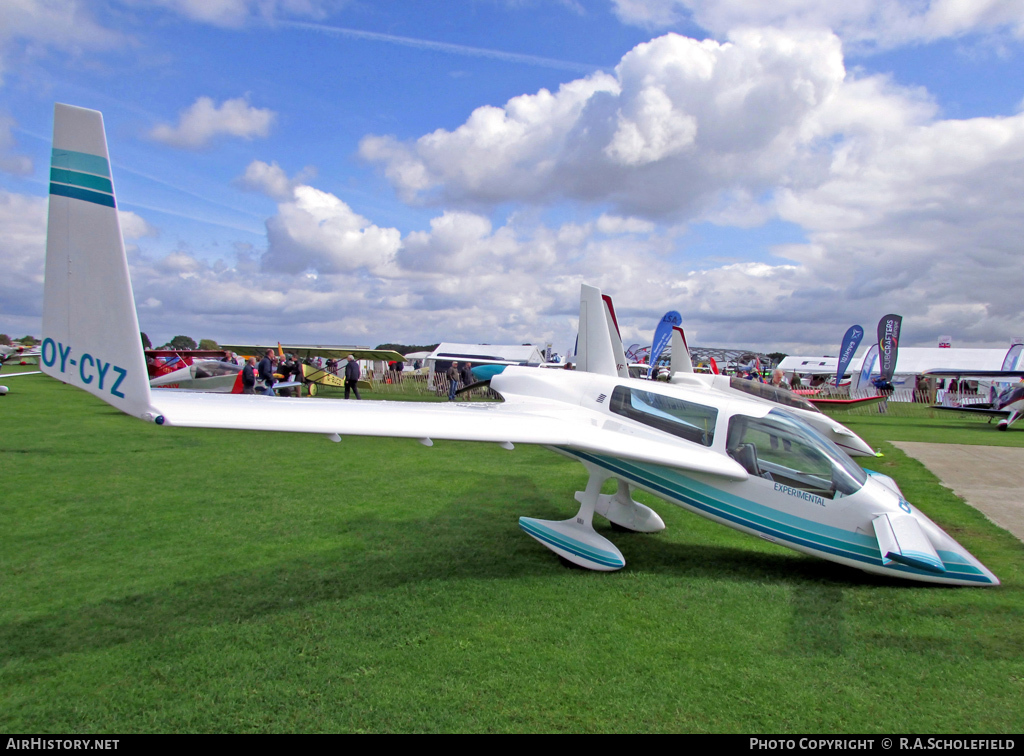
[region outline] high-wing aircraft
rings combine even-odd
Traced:
[[[405,357],[399,352],[388,349],[374,349],[369,347],[336,345],[292,345],[276,343],[272,345],[220,345],[223,349],[230,350],[242,355],[249,355],[258,356],[264,354],[268,349],[281,353],[293,354],[301,359],[316,357],[343,359],[349,355],[353,355],[356,360],[369,360],[389,362],[404,361]]]
[[[405,361],[404,355],[393,350],[354,346],[306,345],[283,345],[278,343],[274,346],[260,345],[223,345],[224,348],[242,355],[261,356],[268,350],[277,351],[280,355],[290,354],[302,360],[306,360],[316,357],[342,360],[351,354],[356,360],[367,360],[387,362]],[[303,382],[289,385],[305,385],[310,396],[315,396],[319,385],[344,387],[344,374],[342,369],[341,374],[307,364],[303,364]],[[367,390],[373,387],[369,380],[359,380],[358,389]]]
[[[48,375],[88,391],[126,413],[161,426],[288,431],[321,434],[336,442],[344,435],[407,437],[431,446],[434,439],[492,442],[511,450],[515,443],[540,444],[581,463],[590,475],[575,516],[559,521],[520,517],[520,528],[564,559],[592,570],[616,570],[626,565],[620,550],[592,527],[595,513],[626,529],[652,534],[666,527],[656,511],[632,499],[631,490],[640,489],[709,519],[795,550],[878,574],[920,581],[969,586],[998,585],[996,576],[906,499],[891,478],[868,473],[796,411],[711,384],[684,382],[665,385],[629,378],[612,304],[596,288],[582,286],[577,371],[508,367],[490,381],[503,403],[448,403],[354,402],[151,391],[147,377],[100,113],[59,104],[55,108],[53,166],[51,174],[41,362]],[[609,478],[618,481],[615,494],[600,493]]]
[[[994,386],[990,401],[973,404],[945,405],[946,404],[933,405],[933,409],[953,411],[987,415],[991,418],[1001,418],[997,425],[998,430],[1005,431],[1024,415],[1024,371],[1016,370],[965,371],[947,370],[931,370],[922,374],[931,377],[950,377],[955,380],[984,378],[993,379],[1022,379],[1018,383],[1010,385],[996,394]]]

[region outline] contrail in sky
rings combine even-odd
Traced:
[[[253,228],[191,214],[145,204],[119,199],[118,203],[120,208],[134,207],[171,216],[181,218],[231,230],[239,231],[258,236],[265,236],[266,232],[264,228]]]
[[[599,66],[476,47],[353,29],[304,22],[277,20],[275,25],[323,33],[381,42],[466,56],[491,58],[504,61],[565,70],[588,74],[600,69]]]
[[[119,172],[129,173],[161,185],[173,190],[210,204],[255,220],[262,221],[264,216],[226,204],[199,193],[191,189],[165,180],[138,170],[119,161],[111,161],[112,166]],[[119,196],[119,203],[133,204],[139,207],[202,222],[257,234],[264,234],[262,230],[254,232],[251,228],[221,223],[176,212],[170,210],[137,203],[131,203]],[[43,135],[17,126],[15,130],[46,143],[50,143],[52,138],[48,135]],[[27,178],[32,182],[46,185],[49,181]]]

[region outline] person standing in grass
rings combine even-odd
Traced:
[[[350,390],[353,391],[357,400],[361,399],[358,391],[357,384],[361,374],[359,365],[352,354],[346,357],[347,363],[345,369],[345,380],[344,384],[345,394],[344,398],[349,400]]]
[[[447,371],[447,375],[449,382],[449,401],[454,401],[456,393],[459,387],[460,372],[459,370],[459,362],[453,362]]]

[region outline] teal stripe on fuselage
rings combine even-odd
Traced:
[[[109,164],[106,158],[100,156],[68,150],[53,148],[50,166],[54,167],[88,173],[110,178]]]
[[[80,187],[54,183],[50,183],[50,187],[49,191],[51,195],[56,195],[84,201],[112,208],[116,208],[114,197],[109,194],[105,194],[85,189]]]
[[[718,490],[669,469],[568,449],[560,448],[573,456],[593,463],[664,496],[716,517],[796,545],[875,566],[918,574],[934,576],[936,572],[909,567],[884,565],[875,539],[787,514]],[[992,581],[972,565],[966,563],[956,555],[940,552],[949,577],[988,584]],[[947,561],[946,555],[956,558]]]
[[[73,171],[52,166],[50,174],[51,182],[77,186],[113,195],[113,187],[110,179],[90,174]]]

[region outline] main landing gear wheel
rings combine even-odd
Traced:
[[[305,386],[310,397],[315,397],[317,394],[319,389],[318,384],[314,383],[310,383]]]

